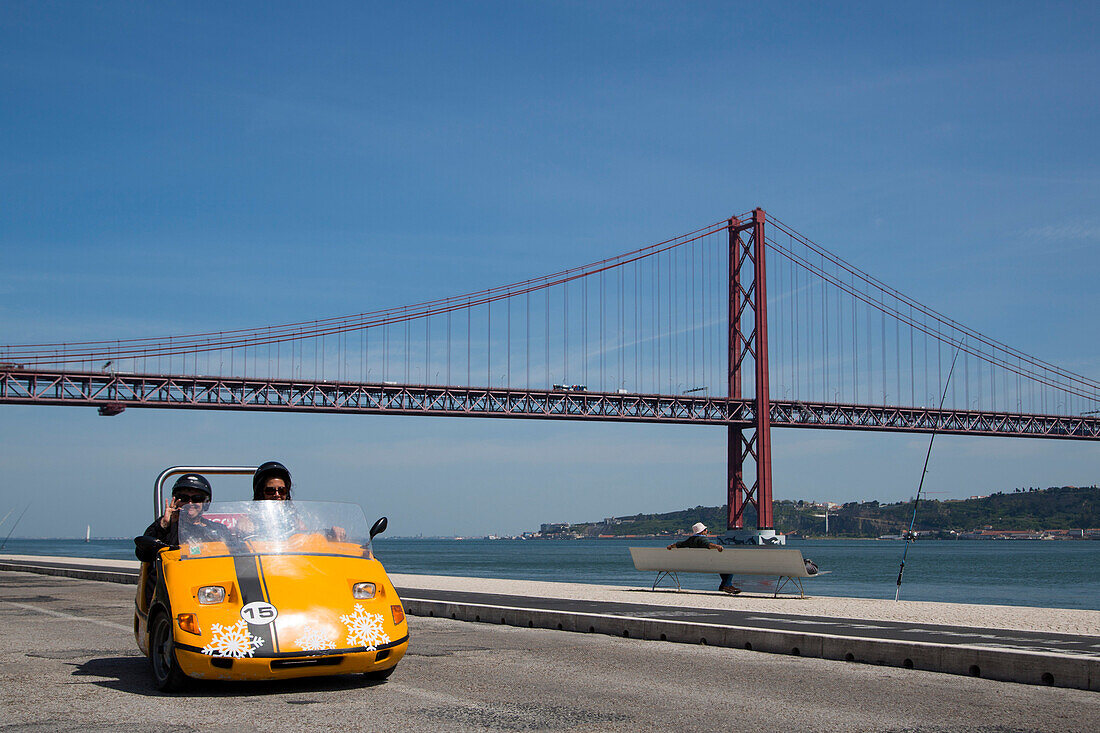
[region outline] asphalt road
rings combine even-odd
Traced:
[[[945,625],[939,624],[859,619],[771,613],[740,610],[687,608],[681,605],[662,606],[569,598],[543,598],[464,591],[396,587],[401,598],[496,606],[500,608],[533,608],[572,613],[603,614],[636,618],[662,619],[745,628],[776,630],[882,640],[998,648],[1034,652],[1100,656],[1100,641],[1096,636]],[[138,570],[108,567],[94,561],[84,563],[67,559],[63,564],[50,560],[39,561],[20,559],[6,567],[33,566],[54,569],[77,569],[102,575],[99,579],[117,581],[121,578],[131,578],[136,582]]]
[[[268,684],[196,683],[186,694],[164,695],[151,688],[146,660],[137,652],[130,629],[134,587],[38,575],[0,572],[0,731],[152,731],[447,730],[682,730],[1100,731],[1100,695],[1086,691],[1032,686],[926,672],[687,645],[417,617],[410,617],[411,649],[390,681],[370,686],[349,678],[327,678]]]

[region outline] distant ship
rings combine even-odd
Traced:
[[[87,525],[85,541],[86,543],[90,543],[90,525],[91,524]]]
[[[914,541],[918,538],[917,532],[906,531],[901,534],[886,534],[878,537],[879,540],[903,540],[908,539]]]

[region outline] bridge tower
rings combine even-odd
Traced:
[[[748,222],[734,217],[728,221],[729,253],[728,393],[730,399],[741,399],[743,395],[743,369],[753,368],[754,422],[751,436],[740,426],[727,427],[727,469],[728,529],[724,539],[730,543],[784,544],[785,537],[774,532],[772,509],[771,431],[768,362],[767,301],[765,261],[765,212],[757,207]],[[751,505],[757,512],[756,530],[744,528],[744,510]],[[751,487],[745,483],[744,470],[747,462],[755,464],[754,478]]]

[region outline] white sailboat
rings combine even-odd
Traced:
[[[90,544],[90,525],[91,524],[87,525],[85,542]]]

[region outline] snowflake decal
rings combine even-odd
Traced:
[[[261,637],[253,636],[248,630],[247,623],[242,619],[235,624],[226,626],[216,623],[212,623],[212,632],[213,638],[209,645],[202,648],[202,653],[212,656],[237,658],[252,657],[256,648],[262,646],[264,641]]]
[[[312,626],[306,626],[302,635],[295,640],[295,643],[301,651],[310,651],[330,649],[335,649],[335,640],[324,631]]]
[[[363,646],[369,651],[375,650],[379,644],[389,643],[390,639],[383,629],[383,618],[381,614],[367,612],[361,604],[355,604],[353,613],[349,615],[342,615],[340,619],[348,629],[347,644],[351,646]]]

